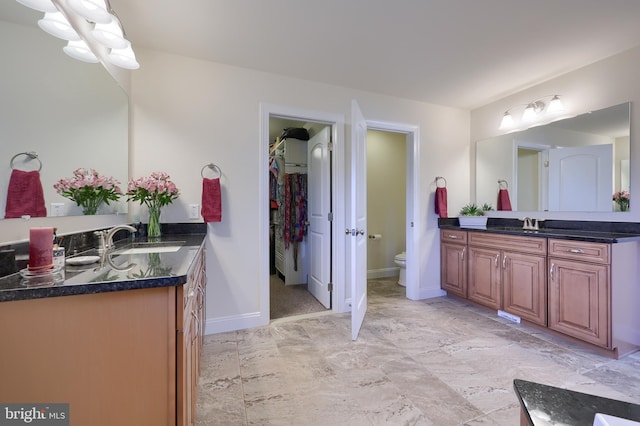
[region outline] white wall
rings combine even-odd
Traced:
[[[525,104],[544,96],[552,94],[560,94],[566,110],[563,116],[571,116],[631,101],[631,181],[630,185],[632,198],[630,213],[586,213],[550,212],[527,214],[527,216],[563,219],[632,222],[640,222],[640,203],[633,203],[633,188],[640,188],[640,173],[634,173],[640,165],[640,142],[638,138],[640,127],[640,89],[638,82],[638,74],[640,70],[640,47],[630,50],[564,75],[477,109],[471,112],[470,166],[472,179],[471,187],[475,189],[475,142],[500,134],[498,127],[504,111],[516,105]],[[521,217],[525,212],[512,213],[493,213],[493,215],[504,217]]]
[[[208,224],[207,257],[208,292],[207,297],[207,332],[229,330],[251,322],[260,310],[260,258],[262,247],[258,247],[260,185],[259,162],[261,146],[260,139],[259,107],[261,102],[346,116],[347,141],[350,133],[350,102],[357,99],[367,119],[412,124],[420,127],[420,159],[421,166],[419,211],[420,249],[419,254],[421,295],[439,294],[439,250],[437,234],[437,219],[433,211],[434,178],[437,174],[446,177],[448,183],[450,212],[457,211],[469,198],[469,113],[465,111],[368,93],[307,81],[300,80],[163,53],[138,49],[137,54],[141,67],[132,76],[132,177],[149,174],[152,170],[163,170],[169,173],[181,190],[181,199],[164,209],[162,220],[171,222],[188,221],[186,204],[199,202],[201,195],[200,170],[205,163],[213,162],[222,168],[223,212],[222,223]]]
[[[406,181],[407,177],[406,156],[406,134],[386,132],[370,129],[367,133],[367,220],[368,234],[382,234],[382,239],[368,240],[367,247],[367,268],[369,277],[382,277],[397,274],[397,266],[394,262],[394,256],[405,250],[406,240]]]

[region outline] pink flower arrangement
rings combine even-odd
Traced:
[[[630,196],[629,192],[625,190],[626,191],[618,191],[613,194],[613,201],[617,203],[620,209],[620,211],[624,211],[628,210],[630,202]]]
[[[62,179],[53,185],[58,194],[70,199],[83,208],[83,214],[90,215],[96,214],[98,208],[103,202],[109,206],[109,201],[116,201],[123,194],[119,186],[120,182],[112,177],[101,176],[98,172],[93,169],[79,168],[73,171],[73,177]]]
[[[154,172],[148,177],[142,177],[128,182],[128,189],[127,193],[129,201],[137,201],[150,207],[158,208],[169,204],[179,196],[179,191],[175,184],[170,180],[170,176],[166,173],[162,172]]]

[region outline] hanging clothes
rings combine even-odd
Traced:
[[[285,249],[292,245],[294,263],[293,267],[294,271],[298,271],[298,253],[299,243],[303,241],[306,231],[307,209],[306,203],[307,195],[307,174],[294,173],[285,175],[285,206],[284,211],[285,215],[284,224],[284,235]]]

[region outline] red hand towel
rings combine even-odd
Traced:
[[[497,209],[497,210],[502,211],[511,211],[512,209],[509,196],[508,191],[507,189],[500,189],[498,194]]]
[[[39,171],[23,171],[14,169],[11,174],[8,188],[5,218],[19,218],[24,215],[28,215],[32,217],[46,217],[47,213],[44,200],[44,196]]]
[[[221,222],[222,207],[221,204],[221,195],[220,178],[203,178],[202,193],[202,202],[201,213],[205,222]]]
[[[435,213],[438,214],[440,218],[448,218],[447,207],[447,192],[446,187],[437,187],[435,194]]]

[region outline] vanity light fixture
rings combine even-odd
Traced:
[[[511,128],[516,124],[511,113],[515,108],[524,107],[522,117],[522,121],[528,122],[532,122],[543,113],[552,114],[564,111],[563,105],[559,95],[549,95],[533,101],[527,104],[520,105],[509,108],[504,114],[499,127],[500,131]],[[550,97],[550,101],[546,104],[543,100]]]
[[[139,68],[139,64],[136,60],[131,44],[125,37],[125,30],[119,18],[111,7],[109,0],[15,0],[30,8],[45,12],[44,18],[39,20],[38,24],[43,30],[56,37],[70,41],[63,49],[65,53],[74,58],[85,62],[96,63],[101,60],[122,68],[133,70]],[[82,23],[78,18],[86,20],[86,25],[77,26]],[[96,51],[96,42],[106,49],[103,49],[99,45]],[[94,42],[88,38],[94,38]]]

